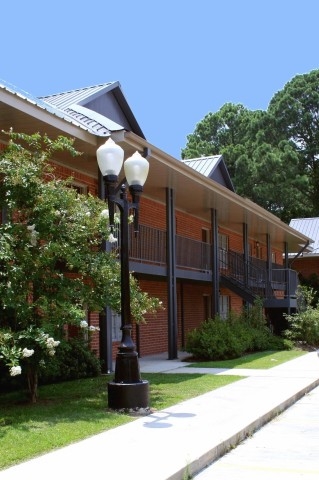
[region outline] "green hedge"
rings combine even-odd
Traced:
[[[236,358],[250,352],[269,350],[280,350],[292,348],[292,344],[280,337],[273,335],[269,329],[264,325],[260,323],[256,327],[249,322],[239,318],[234,320],[233,318],[225,320],[217,317],[202,323],[198,328],[188,332],[186,343],[186,351],[192,354],[196,359],[203,360],[222,360]]]

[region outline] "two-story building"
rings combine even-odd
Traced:
[[[37,132],[44,133],[53,138],[60,135],[75,138],[75,147],[84,154],[73,159],[57,153],[52,160],[59,175],[66,177],[72,175],[76,187],[83,193],[89,192],[104,199],[104,185],[99,173],[96,158],[96,151],[109,135],[124,149],[126,158],[138,150],[148,156],[150,167],[140,207],[140,232],[138,238],[130,236],[130,268],[138,279],[142,289],[162,300],[164,308],[155,315],[149,315],[146,324],[135,326],[133,334],[140,356],[168,351],[168,359],[177,358],[178,350],[183,349],[188,331],[216,314],[226,317],[230,310],[239,311],[258,297],[263,299],[265,311],[275,332],[280,332],[283,312],[292,312],[296,307],[295,293],[298,281],[296,272],[288,265],[289,253],[306,250],[311,240],[308,236],[294,229],[251,201],[236,194],[221,156],[181,161],[165,153],[147,141],[125,98],[118,81],[40,98],[36,98],[0,81],[0,130],[10,130],[31,134]],[[120,336],[118,316],[106,308],[104,314],[88,313],[89,322],[101,326],[100,337],[96,336],[94,346],[105,362],[105,369],[110,370]],[[0,132],[0,149],[7,139]]]

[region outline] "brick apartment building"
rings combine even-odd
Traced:
[[[61,135],[75,138],[74,147],[84,155],[73,159],[57,155],[52,160],[60,177],[73,177],[75,186],[83,193],[87,192],[104,198],[104,186],[97,166],[96,151],[109,135],[125,150],[125,159],[137,150],[148,154],[150,168],[140,207],[140,231],[138,239],[130,236],[130,268],[138,279],[142,289],[162,300],[165,309],[147,317],[147,323],[134,328],[133,334],[140,356],[168,351],[168,358],[177,358],[178,351],[183,349],[188,331],[215,314],[226,316],[230,310],[240,311],[244,305],[252,304],[257,297],[263,298],[266,313],[275,331],[280,331],[282,312],[292,312],[296,307],[295,293],[298,281],[296,272],[288,267],[289,254],[297,254],[308,246],[310,238],[282,222],[276,217],[252,202],[236,194],[221,156],[181,161],[165,153],[147,141],[128,104],[118,81],[40,98],[36,98],[0,81],[0,111],[1,129],[31,134],[36,132],[45,133],[52,138]],[[89,323],[101,326],[100,334],[95,334],[93,348],[99,352],[108,370],[115,355],[119,338],[119,318],[106,307],[104,315],[88,312]],[[0,148],[5,145],[5,137],[0,134]]]
[[[312,218],[295,218],[290,221],[290,226],[296,230],[313,239],[313,242],[310,248],[305,250],[301,250],[298,255],[291,256],[291,265],[298,273],[302,278],[307,279],[316,276],[319,278],[319,217],[314,217]]]

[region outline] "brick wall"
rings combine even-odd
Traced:
[[[165,205],[154,201],[148,198],[142,197],[141,202],[139,214],[139,219],[140,223],[147,226],[156,228],[162,230],[166,230],[166,209]]]
[[[316,273],[315,274],[319,275],[319,257],[308,257],[304,256],[306,257],[301,257],[297,259],[293,262],[292,268],[302,275],[303,277],[307,278],[312,274]]]
[[[175,214],[176,222],[176,234],[182,236],[194,239],[195,240],[202,241],[202,229],[204,228],[210,230],[210,223],[206,222],[199,218],[191,216],[185,213],[180,211],[176,211],[176,216]]]
[[[143,356],[167,351],[167,347],[168,343],[167,338],[168,321],[167,303],[167,285],[165,281],[158,281],[141,279],[139,282],[140,287],[151,296],[159,298],[163,303],[163,310],[159,310],[156,314],[150,314],[146,315],[146,324],[140,324],[139,328],[140,348],[140,356]],[[137,342],[136,329],[134,329],[133,334],[134,341]]]
[[[62,179],[68,179],[70,176],[76,182],[80,183],[87,187],[89,193],[93,195],[97,195],[98,191],[98,184],[97,179],[79,172],[73,170],[64,166],[53,163],[54,169],[57,176]]]

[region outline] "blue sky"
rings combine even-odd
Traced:
[[[319,0],[120,0],[97,0],[90,2],[83,0],[18,0],[14,2],[5,1],[1,5],[0,54],[0,78],[36,96],[45,95],[118,80],[138,122],[149,141],[166,152],[178,158],[187,141],[187,137],[208,112],[217,112],[226,102],[241,103],[251,110],[266,109],[273,95],[295,76],[319,68],[318,30]]]

